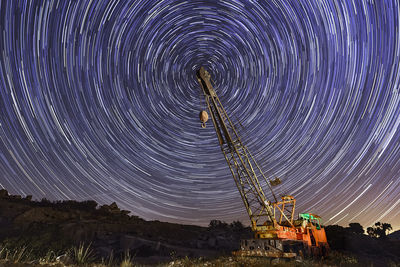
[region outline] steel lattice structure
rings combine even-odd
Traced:
[[[257,225],[263,224],[268,221],[275,225],[276,221],[272,203],[267,198],[260,183],[259,178],[263,178],[270,189],[275,203],[277,202],[276,196],[273,192],[270,184],[246,146],[242,142],[240,137],[235,127],[221,103],[211,83],[211,76],[202,66],[197,73],[197,78],[204,94],[207,106],[216,131],[220,146],[227,162],[240,194],[251,221],[253,230],[257,229]]]

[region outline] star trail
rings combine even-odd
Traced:
[[[133,0],[27,1],[5,0],[0,2],[0,187],[14,194],[33,195],[34,199],[92,199],[101,204],[116,202],[120,207],[146,219],[206,225],[211,219],[249,221],[246,212],[219,146],[212,122],[203,130],[197,114],[207,108],[194,72],[202,65],[211,73],[215,89],[232,120],[236,122],[240,135],[268,177],[280,177],[284,184],[276,191],[294,195],[297,199],[297,212],[311,212],[321,215],[325,223],[346,225],[350,222],[360,222],[365,228],[378,221],[391,223],[394,229],[400,228],[400,6],[397,0],[355,1],[305,0],[243,1],[236,0],[214,1]]]

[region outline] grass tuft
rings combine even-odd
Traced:
[[[120,267],[134,267],[135,265],[134,266],[133,260],[134,256],[131,256],[129,249],[128,251],[127,249],[124,253],[124,255],[120,265]]]
[[[39,259],[39,263],[42,264],[48,264],[52,263],[56,261],[57,257],[56,253],[52,250],[50,250],[44,255],[46,256],[44,256]]]
[[[73,247],[70,251],[70,257],[73,262],[78,265],[86,265],[93,261],[94,259],[94,255],[93,251],[91,247],[91,243],[89,243],[89,245],[85,247],[85,245],[84,243],[80,243],[79,247]]]
[[[19,263],[29,261],[32,259],[32,250],[29,250],[27,246],[23,246],[12,248],[8,248],[7,246],[3,246],[0,251],[0,259],[14,263]]]

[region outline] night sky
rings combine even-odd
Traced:
[[[268,177],[280,177],[283,182],[276,192],[291,194],[297,198],[297,212],[313,212],[322,216],[325,223],[346,225],[350,222],[360,222],[365,228],[378,221],[391,223],[396,230],[400,227],[400,8],[398,0],[354,1],[309,0],[241,1],[236,0],[216,1],[148,1],[86,0],[32,1],[0,0],[0,186],[13,194],[56,200],[68,199],[83,200],[92,199],[101,204],[116,202],[120,207],[146,219],[202,225],[207,225],[211,219],[249,223],[248,216],[221,151],[211,121],[204,130],[197,115],[206,105],[194,73],[202,65],[209,71],[215,83],[215,89],[232,120],[236,122],[240,135]]]

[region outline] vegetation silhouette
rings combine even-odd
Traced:
[[[345,228],[349,230],[348,231],[358,234],[364,234],[364,230],[362,225],[359,223],[350,223],[348,228]]]
[[[387,223],[376,222],[375,225],[375,227],[368,227],[367,230],[368,235],[369,235],[372,237],[379,238],[383,238],[383,239],[387,237],[387,233],[393,230],[391,224]]]

